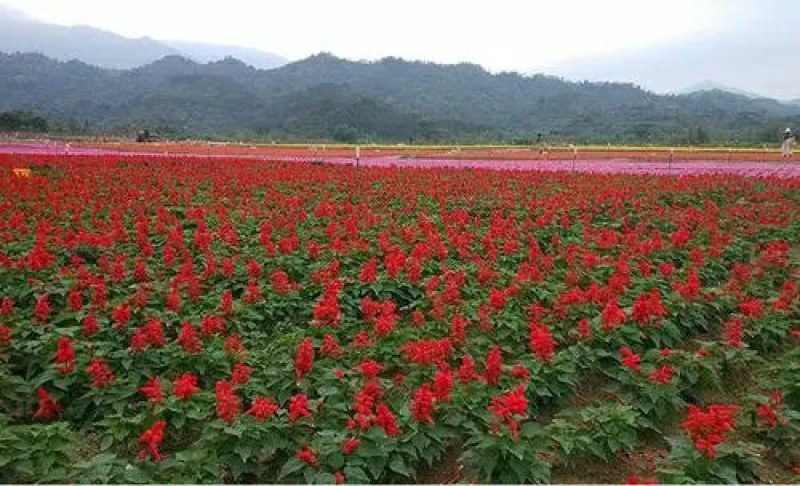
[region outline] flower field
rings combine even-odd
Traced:
[[[320,482],[324,483],[465,482],[800,482],[800,178],[702,174],[671,177],[652,175],[370,167],[366,168],[232,158],[0,154],[0,482]],[[31,169],[28,178],[13,175],[19,167]]]

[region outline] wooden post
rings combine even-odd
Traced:
[[[674,148],[670,148],[670,152],[668,168],[669,173],[673,172],[672,171],[672,165],[674,153]]]

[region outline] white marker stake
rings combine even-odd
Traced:
[[[571,149],[572,147],[573,154],[573,158],[572,171],[575,172],[576,168],[577,151],[577,147],[573,144],[570,144]]]

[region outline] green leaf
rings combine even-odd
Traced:
[[[371,474],[376,481],[381,477],[385,466],[385,458],[381,456],[369,457],[366,462],[369,470]]]
[[[390,462],[389,467],[390,470],[397,473],[409,478],[414,476],[414,472],[413,469],[409,468],[407,464],[400,458],[395,458]]]
[[[294,457],[292,457],[284,464],[278,474],[277,480],[280,480],[298,471],[304,467],[305,463]]]
[[[363,469],[358,467],[349,466],[344,468],[343,472],[346,478],[347,483],[352,484],[365,484],[370,482],[369,478],[365,473]]]
[[[252,456],[253,451],[253,447],[249,444],[244,444],[240,443],[235,446],[234,451],[237,455],[238,454],[242,461],[246,463],[248,459]]]
[[[112,446],[114,441],[114,437],[111,435],[106,435],[101,439],[100,444],[100,450],[103,451],[107,451]]]
[[[142,484],[152,482],[152,480],[146,473],[136,466],[128,465],[126,468],[124,475],[124,478],[126,482],[137,484]]]
[[[324,386],[317,388],[317,394],[322,397],[331,396],[336,395],[340,393],[340,389],[336,387],[332,386]]]
[[[335,479],[334,475],[328,472],[322,472],[314,475],[313,480],[313,484],[335,484]]]
[[[342,452],[338,451],[330,455],[327,462],[331,469],[337,470],[341,468],[344,464],[344,456]]]

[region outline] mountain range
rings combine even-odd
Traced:
[[[37,54],[0,54],[0,111],[29,110],[61,124],[97,132],[133,133],[144,128],[172,137],[351,140],[499,140],[530,139],[542,132],[548,140],[592,142],[644,142],[697,143],[707,141],[774,141],[784,126],[800,126],[800,106],[713,90],[680,95],[658,95],[628,83],[569,82],[556,77],[541,75],[525,76],[515,73],[492,74],[473,64],[443,65],[388,58],[373,62],[352,62],[324,53],[268,70],[259,70],[233,58],[202,64],[173,54],[135,69],[105,69],[74,60],[65,63]]]
[[[197,62],[213,62],[229,57],[234,57],[257,68],[268,69],[286,64],[288,60],[278,55],[254,49],[225,45],[152,39],[147,37],[131,38],[88,26],[62,26],[35,21],[13,11],[0,7],[0,52],[11,53],[39,53],[61,61],[79,60],[88,64],[111,69],[129,69],[148,64],[170,55],[182,56]]]

